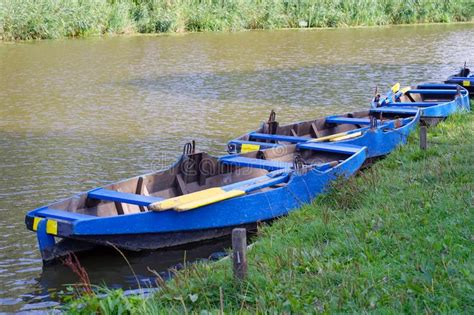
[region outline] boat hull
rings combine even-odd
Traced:
[[[417,114],[413,120],[407,124],[399,128],[385,131],[378,129],[369,129],[363,136],[349,140],[337,141],[341,144],[348,144],[362,146],[366,146],[368,150],[367,157],[370,158],[374,158],[387,155],[397,147],[406,143],[411,132],[417,127],[420,118],[420,114]]]
[[[469,96],[472,100],[474,97],[474,76],[464,77],[455,76],[451,76],[444,82],[447,84],[457,84],[461,86],[466,89],[469,93]]]
[[[127,234],[97,235],[71,235],[60,240],[62,241],[57,242],[53,248],[42,253],[42,257],[45,264],[52,263],[72,252],[79,253],[92,250],[99,246],[108,247],[113,246],[122,250],[134,252],[171,248],[189,244],[198,243],[208,240],[220,238],[231,234],[233,228],[245,228],[250,232],[255,231],[258,224],[271,221],[270,219],[249,224],[245,224],[221,228],[159,233]]]
[[[412,89],[408,89],[404,94],[389,92],[386,97],[377,102],[373,102],[372,106],[375,108],[386,108],[409,109],[419,109],[421,112],[421,121],[426,125],[433,125],[440,121],[457,112],[466,111],[470,111],[469,91],[455,84],[443,84],[430,83],[418,85]],[[455,95],[452,100],[435,102],[412,102],[417,105],[411,106],[409,102],[403,102],[393,101],[393,97],[397,98],[404,97],[408,91],[409,92],[415,90],[421,93],[424,91],[434,96],[441,96],[445,93],[450,93],[447,95]]]
[[[233,227],[239,226],[254,225],[258,222],[267,221],[283,216],[309,202],[320,193],[327,189],[330,182],[340,177],[348,177],[354,174],[363,164],[367,156],[365,147],[359,147],[358,151],[336,166],[323,171],[313,168],[292,171],[288,183],[284,186],[222,201],[189,211],[180,212],[172,210],[158,212],[150,211],[117,216],[81,218],[69,221],[56,218],[42,218],[36,226],[38,239],[44,260],[50,260],[55,258],[55,237],[100,245],[113,245],[125,250],[148,250],[176,246],[219,237],[229,234]],[[28,228],[34,230],[36,214],[45,209],[41,208],[27,214],[25,221]],[[48,230],[48,226],[55,226],[55,231]]]
[[[340,140],[334,143],[349,145],[363,146],[367,147],[367,158],[374,158],[384,156],[390,153],[399,145],[405,144],[410,134],[417,126],[420,120],[420,112],[415,111],[412,119],[401,127],[395,128],[393,126],[390,128],[385,128],[381,126],[373,128],[362,128],[361,135],[356,137],[345,140]],[[227,146],[235,151],[230,153],[240,153],[241,146],[238,143],[240,139],[248,139],[251,137],[252,131],[240,137],[230,141]],[[261,146],[270,145],[266,143],[262,143]],[[352,130],[352,132],[356,132],[358,130]],[[308,137],[308,141],[313,140]],[[299,122],[303,124],[307,122]]]

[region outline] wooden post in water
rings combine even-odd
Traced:
[[[232,231],[233,266],[234,278],[240,280],[245,280],[247,273],[247,260],[246,253],[247,247],[246,232],[246,228],[237,228]]]
[[[420,126],[420,149],[422,150],[426,150],[427,148],[427,127],[425,126]]]

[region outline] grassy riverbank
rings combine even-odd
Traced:
[[[353,0],[347,1],[311,0],[237,0],[233,1],[211,0],[0,0],[0,39],[8,40],[42,39],[106,34],[179,32],[194,31],[231,31],[236,30],[286,28],[306,26],[311,27],[334,27],[439,22],[472,21],[474,14],[474,6],[471,0]]]
[[[353,312],[470,313],[474,313],[474,217],[472,201],[474,176],[474,114],[455,115],[427,133],[430,145],[427,151],[420,151],[416,133],[411,136],[409,143],[355,178],[338,184],[332,192],[319,198],[315,202],[263,229],[249,255],[249,276],[246,282],[237,285],[232,279],[231,264],[229,260],[217,263],[196,265],[180,272],[175,279],[166,283],[162,291],[146,299],[124,297],[118,290],[106,299],[91,297],[76,301],[68,307],[70,311],[87,313],[98,310],[102,313],[117,312],[119,307],[133,313],[199,313],[206,310],[216,313],[222,309],[227,313],[240,312]]]

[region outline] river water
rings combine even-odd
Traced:
[[[467,61],[474,67],[474,24],[432,25],[347,29],[268,31],[101,38],[13,43],[0,43],[0,312],[28,311],[57,304],[56,292],[65,289],[64,284],[77,282],[77,278],[65,266],[57,265],[43,269],[34,234],[24,229],[24,213],[34,208],[91,188],[160,168],[174,161],[179,155],[185,142],[195,138],[199,149],[223,155],[226,141],[256,127],[267,118],[271,109],[276,110],[278,121],[285,122],[314,118],[328,114],[366,108],[376,85],[384,92],[395,82],[407,84],[425,81],[440,81]],[[160,271],[179,262],[207,256],[229,245],[224,241],[188,248],[129,256],[140,281],[153,278],[147,267]],[[111,253],[92,253],[82,261],[95,284],[105,283],[113,287],[133,288],[137,283],[126,263],[119,255]]]

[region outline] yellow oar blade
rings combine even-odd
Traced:
[[[172,209],[179,205],[198,200],[214,196],[221,193],[225,192],[222,188],[216,187],[217,188],[212,188],[180,196],[168,199],[151,204],[149,208],[156,211],[162,211]]]
[[[360,132],[357,132],[353,133],[338,137],[330,139],[331,142],[339,141],[344,140],[350,139],[358,137],[362,135],[362,132],[358,131]]]
[[[411,87],[407,86],[409,87],[406,87],[400,90],[401,93],[404,94],[410,90],[411,90]]]
[[[198,200],[178,205],[175,208],[176,211],[186,211],[190,210],[211,204],[228,199],[240,196],[245,195],[245,191],[237,190],[230,190],[232,191],[225,192],[212,196]]]
[[[400,89],[400,83],[397,83],[391,87],[391,91],[394,93],[397,93]]]

